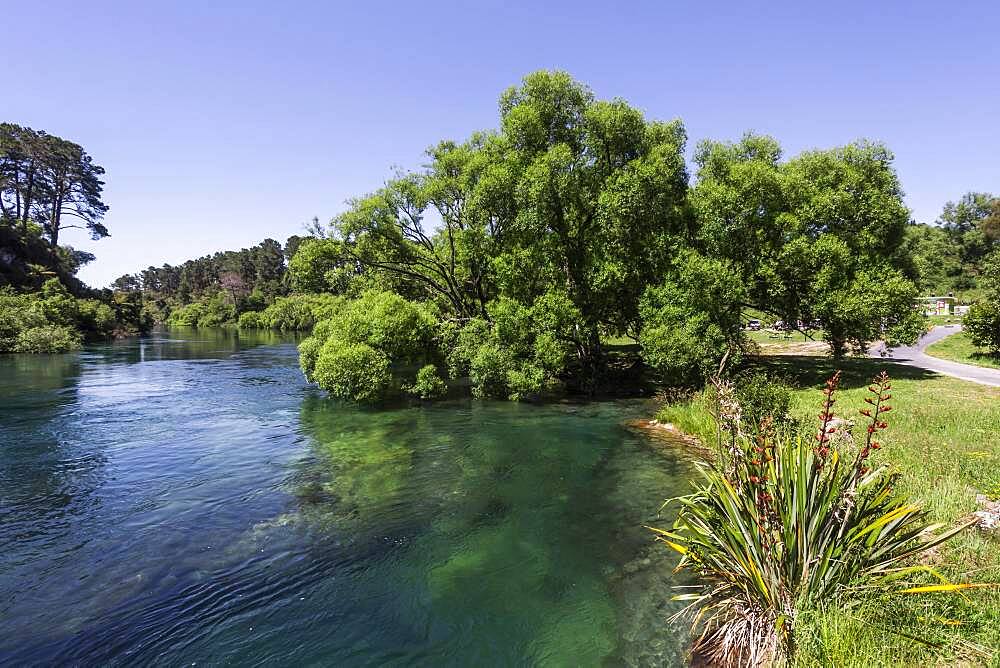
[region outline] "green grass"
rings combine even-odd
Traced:
[[[924,507],[935,521],[953,524],[976,509],[975,494],[1000,495],[1000,390],[877,360],[834,360],[814,357],[774,356],[761,363],[793,384],[791,413],[811,427],[819,410],[822,382],[838,367],[844,371],[836,409],[843,417],[855,417],[862,404],[868,379],[884,367],[893,377],[893,409],[879,456],[902,473],[899,490]],[[796,663],[804,666],[939,665],[1000,665],[1000,589],[980,589],[970,593],[903,595],[866,601],[852,609],[833,608],[805,613],[798,629],[799,647]],[[1000,583],[1000,536],[969,530],[941,548],[933,558],[934,567],[953,582]],[[683,403],[664,407],[657,416],[713,445],[716,433],[708,399],[702,394]]]
[[[964,332],[957,332],[927,347],[925,352],[929,355],[943,359],[967,364],[1000,369],[1000,356],[990,354],[983,349],[976,347],[971,341],[968,334]]]
[[[962,322],[962,316],[948,315],[934,315],[930,316],[925,316],[928,327],[940,325],[957,324]]]

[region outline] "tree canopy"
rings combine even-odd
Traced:
[[[31,221],[41,226],[51,246],[58,247],[60,231],[69,228],[85,228],[95,240],[106,236],[110,233],[101,221],[109,207],[102,200],[104,169],[95,163],[81,146],[59,137],[10,123],[1,123],[0,128],[0,214],[5,220],[19,222],[25,231]]]
[[[686,133],[681,121],[654,121],[621,99],[603,100],[564,72],[532,73],[499,97],[499,128],[474,134],[465,141],[444,140],[429,148],[424,169],[397,173],[378,190],[350,201],[348,209],[301,246],[290,264],[293,286],[356,296],[363,289],[387,290],[413,301],[434,304],[441,324],[435,342],[451,376],[468,375],[477,394],[524,397],[559,383],[594,390],[610,362],[602,339],[625,335],[641,343],[646,363],[665,379],[691,382],[722,361],[737,362],[747,344],[740,326],[748,311],[770,313],[791,323],[819,321],[835,354],[865,350],[872,339],[911,340],[919,329],[913,266],[905,245],[910,217],[888,148],[867,140],[832,149],[808,151],[785,161],[776,139],[749,133],[736,142],[702,142],[695,151],[696,180],[692,186],[684,156]]]

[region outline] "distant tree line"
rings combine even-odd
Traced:
[[[200,302],[205,308],[211,301],[214,314],[211,319],[214,325],[234,320],[244,311],[262,309],[276,298],[288,294],[291,288],[286,275],[288,261],[298,248],[302,238],[292,235],[284,245],[273,239],[267,239],[255,246],[235,251],[225,251],[189,260],[177,265],[165,264],[159,267],[151,266],[139,272],[122,276],[114,280],[110,287],[116,291],[141,294],[153,319],[166,322],[172,313],[183,306]],[[205,309],[194,309],[200,314],[204,314]]]
[[[984,192],[968,192],[956,202],[947,202],[938,220],[931,224],[911,224],[906,231],[904,251],[911,261],[913,276],[924,293],[930,295],[945,295],[951,293],[970,302],[979,297],[987,286],[983,283],[984,265],[991,253],[1000,247],[1000,197]]]

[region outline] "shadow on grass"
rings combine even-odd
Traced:
[[[848,358],[837,360],[827,357],[780,355],[760,358],[758,365],[785,379],[795,387],[812,387],[820,388],[829,377],[839,368],[842,372],[840,386],[845,389],[865,387],[875,375],[884,370],[893,378],[909,380],[925,380],[941,377],[934,372],[881,359],[855,358]]]
[[[1000,354],[977,352],[970,353],[970,359],[980,362],[984,362],[983,366],[991,365],[1000,366]]]

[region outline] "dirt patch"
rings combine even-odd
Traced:
[[[791,343],[787,342],[777,343],[762,342],[758,344],[759,349],[761,354],[766,355],[825,356],[829,353],[829,344],[821,341],[809,341],[805,342],[797,342]]]

